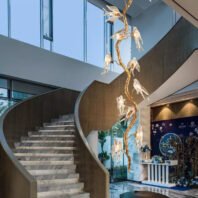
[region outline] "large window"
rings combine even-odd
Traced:
[[[1,78],[0,79],[0,98],[7,98],[8,96],[8,91],[9,85],[7,84],[9,84],[8,81],[8,80]]]
[[[108,52],[112,53],[112,39],[109,39],[113,32],[113,25],[107,24],[105,23],[104,8],[106,4],[103,2],[98,2],[86,0],[75,0],[71,1],[65,0],[0,0],[0,34],[6,35],[18,40],[61,54],[76,59],[81,60],[100,67],[103,67],[105,54]],[[116,30],[117,24],[114,29]]]
[[[11,37],[37,46],[40,46],[40,0],[11,0]]]
[[[103,10],[88,2],[87,7],[87,62],[92,63],[90,64],[96,65],[100,67],[103,67],[104,58],[105,50],[105,29],[104,12]]]
[[[8,36],[8,0],[0,0],[0,34],[7,36]]]
[[[83,53],[84,47],[83,49],[84,28],[83,30],[84,24],[84,0],[74,0],[70,1],[66,0],[54,0],[53,3],[53,25],[54,29],[53,34],[54,34],[53,39],[54,40],[53,45],[53,51],[74,58],[81,60],[83,60]]]

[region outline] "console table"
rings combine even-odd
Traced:
[[[154,163],[150,161],[152,160],[145,160],[147,161],[142,161],[143,166],[144,165],[147,165],[148,173],[148,179],[141,182],[144,184],[147,184],[156,186],[169,187],[174,187],[175,185],[174,183],[170,183],[169,180],[169,174],[170,170],[169,167],[173,166],[177,166],[178,162],[177,160],[168,160],[164,162],[166,163]]]

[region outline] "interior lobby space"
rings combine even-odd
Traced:
[[[0,0],[0,198],[198,198],[198,0],[39,0]]]

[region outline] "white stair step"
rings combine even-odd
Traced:
[[[73,160],[67,161],[57,161],[48,160],[44,161],[20,161],[21,164],[25,166],[32,165],[36,165],[34,166],[39,165],[70,165],[74,164],[74,161]]]
[[[34,142],[35,140],[38,141],[38,140],[40,141],[44,141],[42,140],[47,141],[73,141],[75,140],[75,136],[73,135],[45,135],[47,134],[40,136],[42,135],[38,135],[38,134],[36,135],[32,135],[28,137],[22,137],[21,140],[22,141],[26,140],[31,141],[33,140]]]
[[[39,129],[38,132],[64,132],[71,131],[75,131],[75,129]]]
[[[37,197],[40,198],[62,198],[60,197],[64,198],[62,197],[67,198],[76,198],[71,196],[74,195],[78,193],[82,193],[82,190],[77,189],[73,189],[69,191],[67,190],[55,191],[41,192],[37,193]]]
[[[55,169],[51,170],[28,170],[28,171],[31,175],[36,176],[43,175],[41,176],[48,175],[52,175],[57,174],[55,175],[62,174],[75,173],[75,169],[64,169],[58,170]]]
[[[75,143],[75,141],[73,140],[23,140],[20,142],[25,143],[44,143],[42,144],[49,143],[58,143],[56,144],[61,143]]]
[[[17,156],[21,156],[32,157],[69,157],[67,156],[71,157],[69,156],[73,157],[74,154],[69,154],[71,153],[66,154],[56,153],[19,153],[21,152],[17,153],[18,152],[14,153],[16,157]]]
[[[36,175],[33,177],[37,179],[36,180],[40,182],[44,181],[44,182],[49,180],[52,181],[66,179],[70,179],[79,178],[79,174],[74,172],[74,173],[61,174],[57,174],[41,175]]]
[[[53,128],[64,127],[65,128],[69,126],[75,126],[75,124],[70,122],[67,123],[69,124],[65,124],[65,122],[63,122],[63,124],[58,123],[56,124],[50,123],[52,124],[48,124],[46,125],[45,123],[44,127],[47,128]]]
[[[17,149],[26,150],[76,150],[76,147],[71,147],[73,146],[69,147],[63,147],[65,146],[60,147],[56,147],[44,146],[46,147],[38,146],[17,146],[16,149],[19,150]]]
[[[26,146],[24,147],[31,147],[29,146],[36,147],[41,147],[39,146],[46,147],[72,147],[76,144],[73,142],[64,142],[62,143],[58,142],[60,143],[48,142],[44,142],[34,143],[26,142],[22,142],[14,146],[17,147],[22,146],[22,147]]]
[[[35,134],[30,134],[30,137],[46,137],[59,138],[75,138],[75,135],[57,135],[59,134],[55,135],[41,134],[39,135],[40,134],[33,135]]]
[[[65,194],[61,195],[56,195],[58,196],[54,195],[55,196],[51,195],[53,196],[47,196],[44,198],[90,198],[90,194],[89,193],[79,192],[81,193],[77,193],[68,195],[69,194],[65,195],[67,194],[63,195]]]
[[[66,162],[70,161],[69,162],[73,161],[72,162],[74,161],[74,156],[73,154],[69,155],[68,154],[64,156],[59,156],[55,155],[51,156],[53,155],[47,156],[45,154],[45,157],[42,153],[42,155],[27,155],[29,156],[25,155],[14,155],[16,156],[18,160],[25,162],[31,161],[29,162],[39,161],[43,162],[48,161],[54,162],[58,161],[63,162],[65,161]]]
[[[64,120],[66,121],[62,120],[55,119],[50,123],[44,123],[43,126],[47,126],[56,125],[61,125],[59,126],[70,124],[74,124],[75,125],[74,119],[73,121],[71,120],[72,121],[68,121]]]
[[[83,190],[84,186],[84,184],[83,183],[79,183],[63,184],[65,183],[61,184],[56,183],[54,184],[48,184],[38,185],[37,187],[37,191],[40,192],[45,192],[52,191],[56,190],[54,191],[59,191],[66,190],[71,193],[81,192]]]
[[[45,165],[41,164],[39,165],[27,165],[24,167],[28,170],[40,170],[38,171],[43,170],[74,170],[76,169],[76,165],[75,164],[59,165],[50,165],[52,164]]]
[[[37,184],[38,186],[47,185],[54,185],[52,184],[56,185],[61,184],[66,184],[77,183],[79,179],[79,175],[77,174],[72,178],[59,179],[43,180],[37,180]]]

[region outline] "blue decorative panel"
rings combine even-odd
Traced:
[[[195,117],[189,117],[176,119],[172,120],[160,121],[156,121],[151,123],[151,143],[152,153],[151,151],[152,156],[155,155],[162,155],[161,151],[160,150],[160,142],[161,140],[161,145],[166,145],[166,144],[170,138],[171,139],[175,141],[185,141],[186,138],[190,136],[197,136],[198,138],[198,116],[193,116]],[[172,152],[171,149],[172,148],[168,148],[169,151],[166,152]]]

